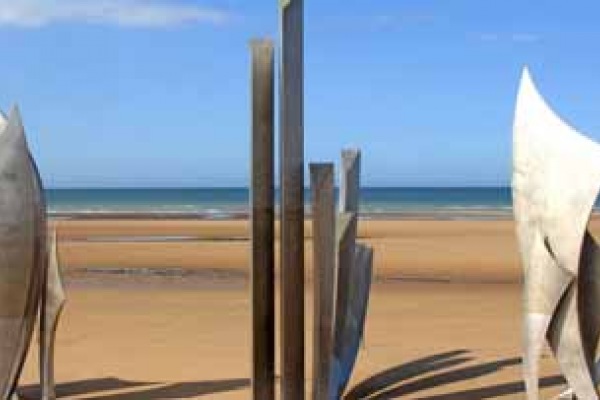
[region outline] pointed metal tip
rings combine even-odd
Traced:
[[[21,113],[18,104],[14,104],[11,108],[9,114],[9,119],[18,118],[16,119],[21,120]]]
[[[528,65],[524,65],[522,69],[522,75],[521,73],[522,79],[530,79],[531,81],[531,76],[530,69]]]
[[[25,133],[20,111],[17,105],[14,105],[11,109],[8,118],[4,121],[0,121],[0,128],[3,128],[2,133],[3,137],[8,137],[6,136],[15,137],[24,137]]]
[[[521,76],[519,93],[521,94],[525,93],[528,94],[539,93],[535,84],[532,76],[528,67],[524,65]]]
[[[17,104],[13,105],[9,113],[8,120],[8,125],[13,126],[15,126],[17,130],[19,133],[24,135],[24,129],[22,121],[22,118],[19,106]]]
[[[541,95],[527,66],[523,68],[517,95],[515,114],[515,123],[526,121],[537,120],[545,121],[554,116],[554,113]]]

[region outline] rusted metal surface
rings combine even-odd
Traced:
[[[2,118],[0,126],[0,247],[1,251],[0,264],[0,336],[2,340],[0,344],[0,392],[3,398],[9,398],[14,391],[28,350],[38,310],[42,283],[45,277],[46,260],[45,243],[45,211],[41,183],[28,149],[19,111],[15,107],[6,121]]]
[[[251,266],[252,338],[252,398],[256,400],[271,400],[275,398],[275,318],[274,241],[275,237],[274,224],[274,73],[273,69],[274,59],[273,43],[268,40],[256,40],[251,42],[252,62],[252,132],[251,199],[251,231],[252,243]]]
[[[281,193],[281,361],[281,400],[304,400],[305,387],[304,332],[304,181],[303,88],[303,0],[288,0],[280,3],[281,33],[280,111],[281,115],[280,121]]]
[[[314,298],[313,321],[313,387],[312,391],[314,400],[327,399],[329,391],[333,343],[334,300],[335,290],[335,213],[334,170],[332,162],[327,164],[310,164],[312,201],[314,275],[313,288]]]
[[[360,178],[360,151],[352,149],[342,151],[342,167],[340,183],[340,197],[339,201],[340,215],[338,224],[337,251],[337,278],[333,357],[332,361],[330,386],[328,399],[339,399],[344,391],[352,373],[363,335],[371,283],[373,252],[371,248],[356,243],[359,206]]]

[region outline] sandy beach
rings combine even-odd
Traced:
[[[247,221],[133,220],[56,220],[51,223],[59,232],[60,244],[59,252],[69,298],[58,332],[56,355],[57,390],[61,399],[194,399],[198,398],[249,399],[249,375],[248,228]],[[375,279],[368,313],[365,339],[346,398],[469,399],[524,399],[520,373],[520,271],[513,223],[508,220],[476,221],[444,221],[364,220],[360,222],[360,240],[375,247]],[[547,349],[542,361],[543,395],[549,399],[565,386]],[[19,387],[24,398],[37,398],[37,350],[32,349]],[[306,238],[307,260],[307,349],[311,348],[311,229],[307,222]],[[307,388],[310,388],[310,350],[307,359]],[[593,221],[592,230],[600,233],[600,223]]]

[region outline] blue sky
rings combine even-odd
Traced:
[[[509,178],[512,116],[520,70],[528,63],[541,91],[560,115],[581,131],[600,141],[600,3],[595,1],[439,0],[306,0],[305,135],[307,161],[337,160],[343,146],[357,146],[363,150],[363,180],[369,186],[459,186],[507,184]],[[249,148],[249,38],[261,36],[277,37],[277,1],[220,0],[0,0],[0,107],[6,111],[15,101],[20,105],[31,145],[47,186],[244,186],[248,180]]]

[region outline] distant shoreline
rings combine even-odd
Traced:
[[[121,220],[185,220],[189,219],[204,220],[244,220],[249,218],[249,212],[244,211],[215,213],[211,212],[170,212],[158,211],[154,212],[142,211],[105,211],[57,212],[49,211],[48,218],[64,220],[112,219]],[[512,219],[512,210],[475,210],[463,209],[461,210],[423,210],[391,212],[365,212],[360,214],[360,218],[366,220],[508,220]],[[306,212],[306,217],[311,218],[310,212]]]
[[[248,218],[250,191],[246,188],[198,188],[194,189],[48,189],[47,194],[48,207],[53,217],[87,219],[91,218],[144,219],[196,219],[207,220],[240,219]],[[485,219],[510,218],[512,205],[510,189],[505,187],[489,188],[370,188],[361,188],[360,208],[362,217],[369,219],[439,219],[472,218]],[[306,214],[310,213],[311,192],[305,189],[304,197]],[[279,203],[277,190],[274,202]]]
[[[50,189],[46,191],[49,217],[66,220],[73,219],[87,220],[96,219],[137,220],[243,220],[249,218],[249,190],[245,188],[208,188],[148,189]],[[362,188],[360,201],[361,219],[369,220],[512,220],[512,195],[509,187],[494,187],[464,188],[460,187],[432,188],[410,188],[406,187],[374,188]],[[310,205],[311,195],[309,189],[304,192],[306,216],[310,218],[311,209]],[[596,210],[600,210],[600,203],[598,201]],[[276,204],[278,204],[278,195],[276,191]]]

